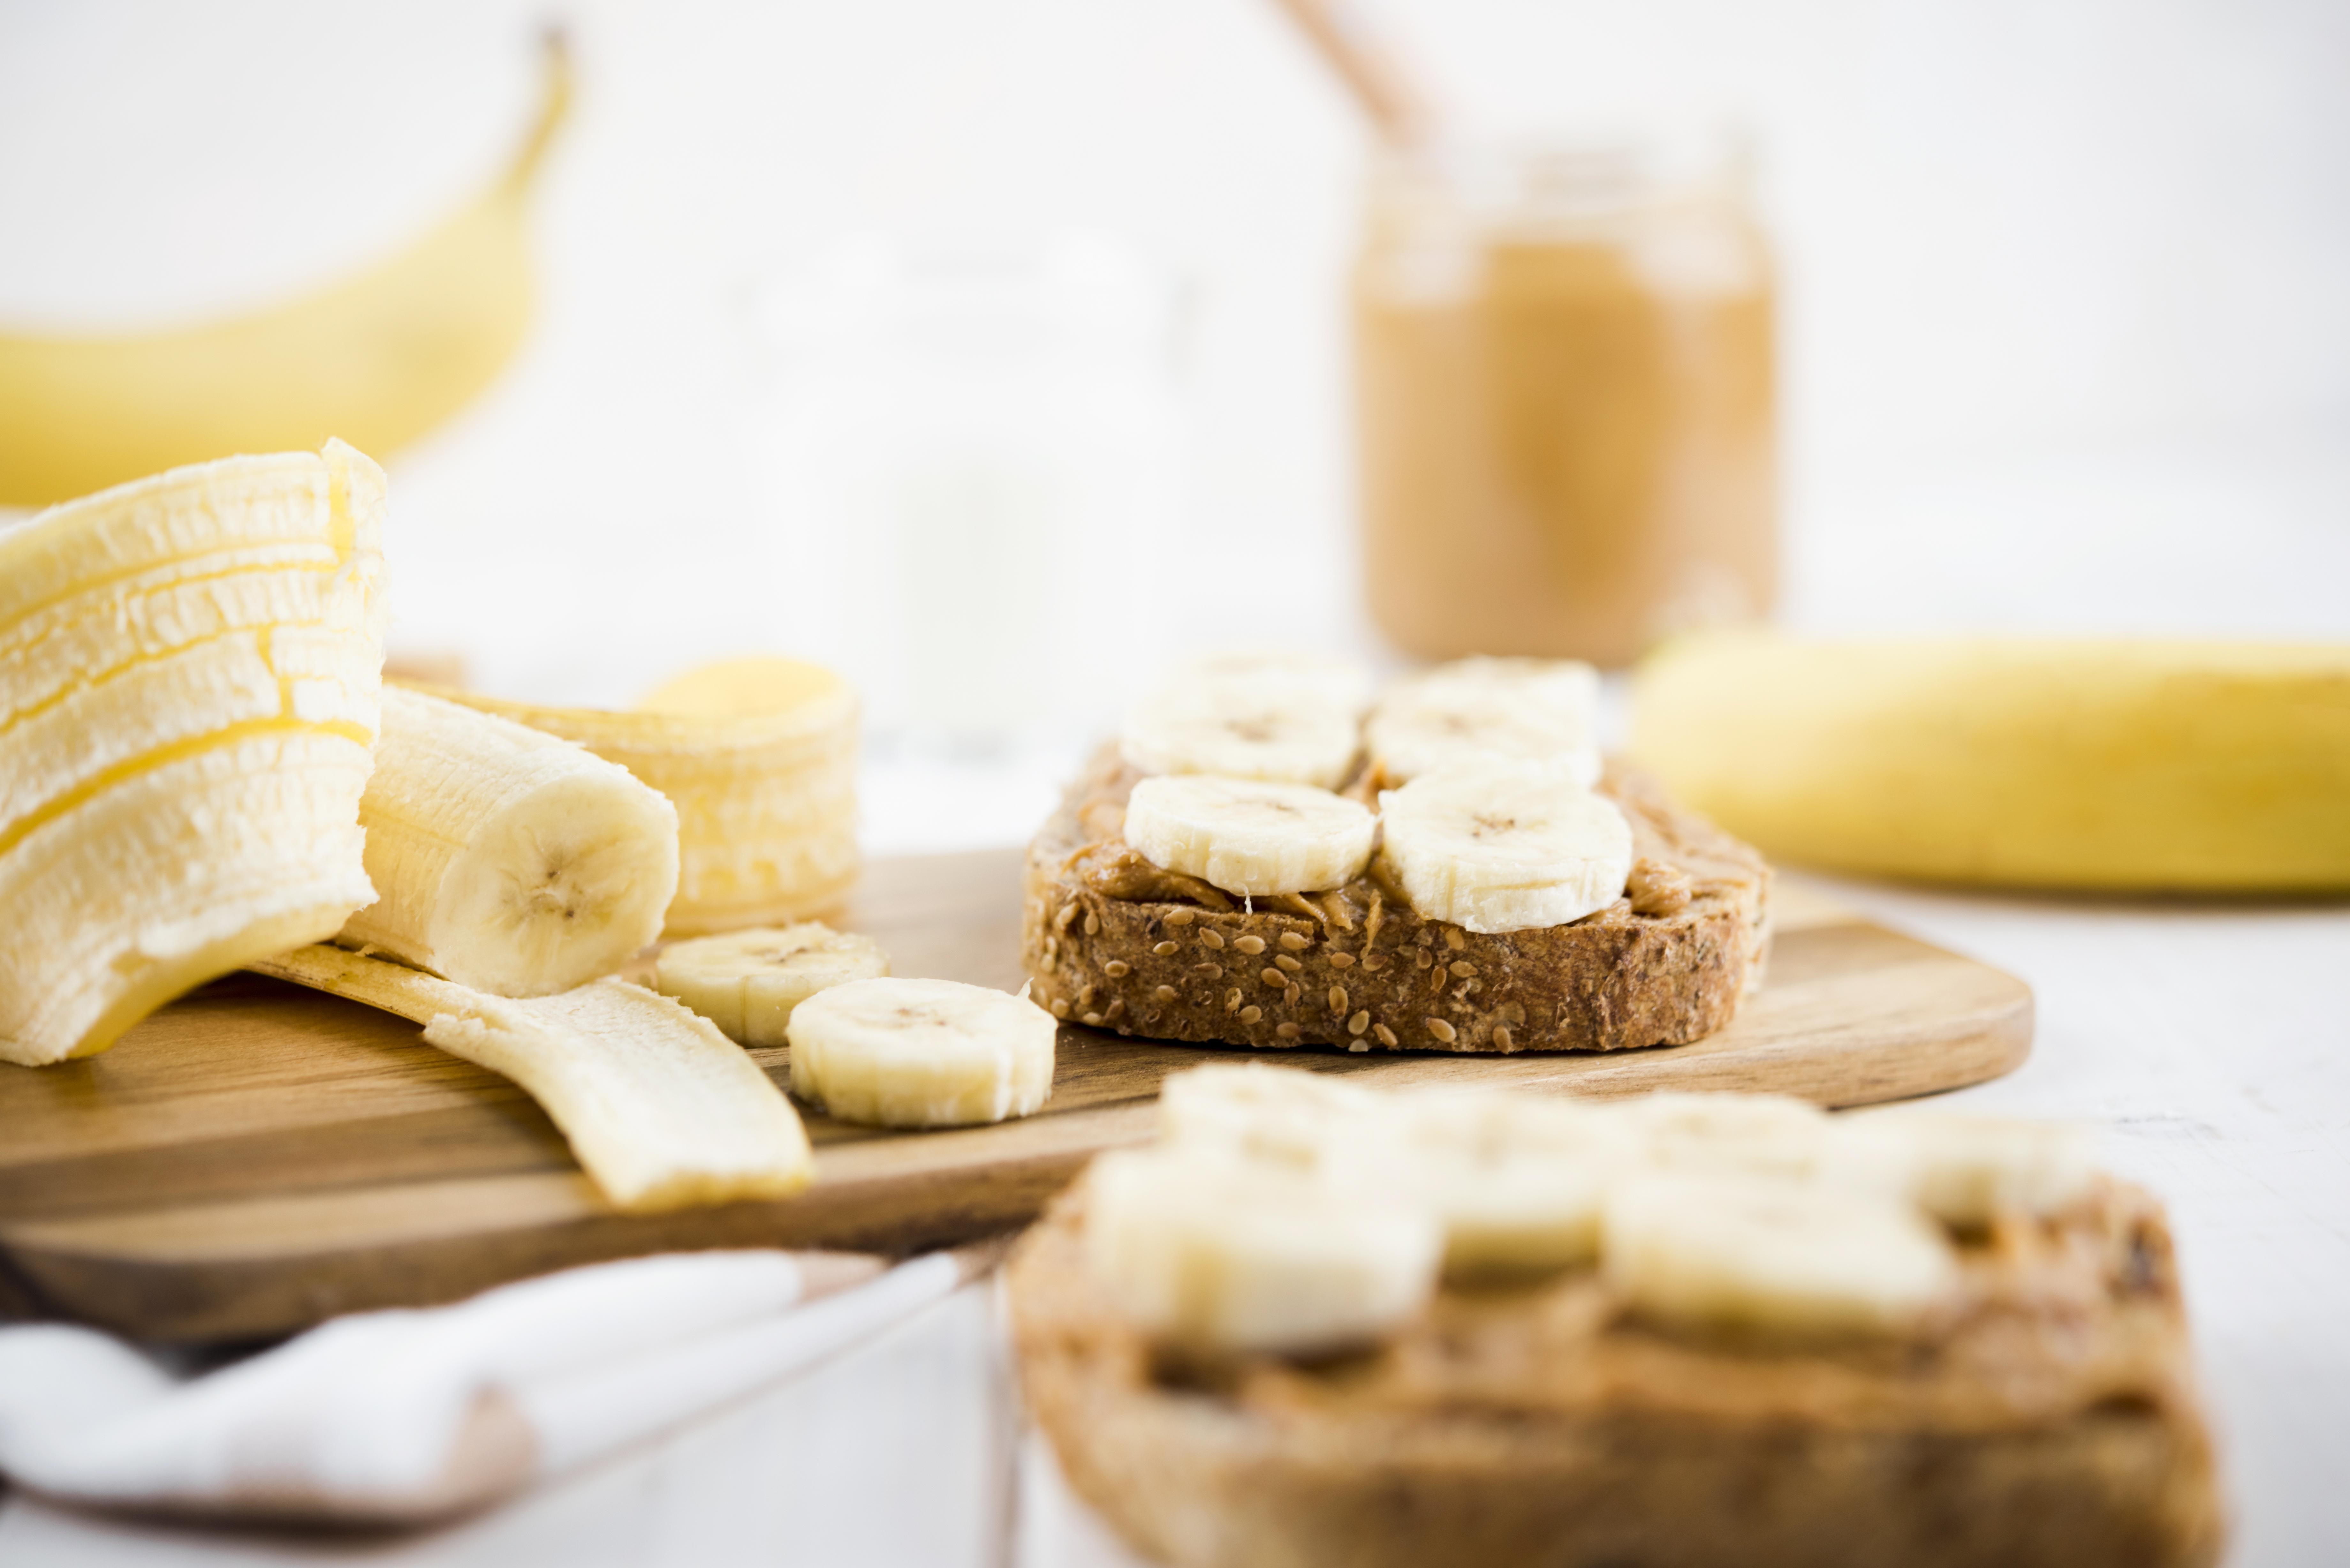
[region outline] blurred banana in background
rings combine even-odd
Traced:
[[[157,472],[231,453],[317,448],[337,436],[380,457],[426,433],[483,389],[517,350],[534,303],[526,219],[528,193],[572,97],[569,56],[560,34],[546,36],[542,109],[506,170],[468,205],[375,268],[273,309],[182,329],[118,337],[0,334],[0,505],[43,506]]]
[[[1850,872],[2010,887],[2222,893],[2350,890],[2350,647],[2161,640],[1938,639],[1817,643],[1738,632],[1669,644],[1636,678],[1633,753],[1693,807],[1777,857]]]

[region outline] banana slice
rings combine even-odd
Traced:
[[[454,982],[331,947],[314,945],[251,965],[256,971],[369,1005],[422,1023],[427,1043],[513,1079],[546,1111],[606,1198],[624,1211],[649,1212],[697,1204],[789,1196],[814,1179],[814,1165],[804,1128],[789,1102],[752,1060],[708,1023],[672,1001],[617,979],[605,978],[560,994],[522,1001],[486,996]]]
[[[33,1066],[101,1051],[156,1006],[255,957],[328,937],[376,893],[364,870],[357,807],[373,762],[384,618],[380,536],[387,496],[381,470],[350,447],[334,441],[321,452],[233,458],[164,473],[56,507],[0,535],[0,1059]]]
[[[1565,924],[1607,907],[1623,895],[1633,860],[1630,826],[1616,805],[1538,765],[1446,768],[1380,794],[1384,843],[1379,852],[1382,869],[1419,913],[1482,934]]]
[[[1401,1096],[1401,1137],[1344,1145],[1334,1161],[1346,1179],[1432,1204],[1445,1226],[1445,1272],[1453,1278],[1485,1279],[1545,1272],[1591,1262],[1598,1251],[1602,1204],[1607,1180],[1638,1160],[1638,1140],[1612,1113],[1569,1101],[1482,1090],[1444,1089]],[[1359,1150],[1354,1172],[1345,1172],[1347,1153]]]
[[[1898,1332],[1913,1325],[1951,1293],[1958,1277],[1954,1251],[1938,1226],[1904,1201],[1830,1184],[1721,1175],[1659,1174],[1627,1177],[1609,1185],[1602,1217],[1602,1274],[1618,1295],[1641,1314],[1673,1324],[1749,1328],[1822,1334]]]
[[[1325,1074],[1254,1063],[1202,1066],[1170,1075],[1161,1085],[1159,1109],[1161,1135],[1168,1142],[1230,1152],[1310,1169],[1328,1158],[1339,1140],[1358,1141],[1367,1129],[1383,1125],[1394,1104],[1391,1097]]]
[[[1835,1120],[1835,1155],[1846,1179],[1901,1193],[1947,1224],[1981,1228],[2001,1214],[2045,1215],[2085,1196],[2096,1179],[2095,1141],[2091,1130],[2077,1126],[1930,1112],[1897,1111]]]
[[[889,974],[889,961],[879,946],[868,937],[837,932],[818,921],[778,929],[757,929],[681,941],[664,948],[656,960],[656,987],[713,1023],[731,1038],[745,1045],[772,1046],[787,1044],[787,1024],[796,1006],[827,988]]]
[[[1461,763],[1521,763],[1551,765],[1585,789],[1597,782],[1603,763],[1596,742],[1597,674],[1587,663],[1525,659],[1475,658],[1447,664],[1397,684],[1374,710],[1365,729],[1373,765],[1390,782],[1403,782]]]
[[[1323,691],[1276,682],[1206,680],[1171,685],[1143,697],[1128,711],[1121,733],[1120,753],[1132,765],[1150,774],[1208,774],[1334,787],[1346,778],[1360,748],[1357,705]]]
[[[1288,694],[1341,708],[1358,716],[1369,704],[1373,684],[1368,670],[1349,661],[1306,650],[1273,649],[1228,649],[1198,657],[1182,664],[1166,684],[1172,687],[1210,686],[1234,691]]]
[[[1311,1355],[1366,1345],[1420,1311],[1433,1288],[1442,1251],[1442,1228],[1428,1210],[1409,1204],[1375,1203],[1282,1166],[1192,1147],[1110,1153],[1097,1159],[1087,1178],[1087,1245],[1089,1265],[1123,1315],[1149,1334],[1195,1348],[1230,1352]]]
[[[1760,1094],[1664,1092],[1647,1095],[1608,1107],[1608,1113],[1636,1146],[1638,1159],[1660,1168],[1698,1174],[1750,1175],[1806,1179],[1840,1170],[1859,1174],[1859,1166],[1837,1157],[1839,1125],[1815,1105],[1790,1096]],[[1856,1183],[1891,1189],[1889,1183],[1874,1179]]]
[[[433,693],[575,742],[626,769],[672,802],[679,815],[680,877],[663,929],[674,939],[806,919],[840,904],[856,878],[860,862],[854,831],[858,701],[845,680],[821,667],[787,659],[754,658],[708,666],[660,688],[635,711],[551,707],[432,688]]]
[[[1378,818],[1360,804],[1310,785],[1203,775],[1141,779],[1130,792],[1123,833],[1132,846],[1158,867],[1202,878],[1226,892],[1253,896],[1330,889],[1354,879],[1368,863],[1378,829]]]
[[[501,996],[539,996],[563,992],[613,971],[657,937],[678,879],[678,828],[674,807],[625,770],[530,728],[416,691],[391,687],[382,693],[383,727],[374,774],[360,805],[368,868],[382,898],[349,919],[338,940],[348,946],[370,945],[461,984]]]
[[[1035,1113],[1051,1094],[1056,1026],[1051,1015],[1021,995],[940,980],[877,978],[855,981],[825,991],[795,1008],[788,1023],[793,1092],[841,1120],[888,1127],[935,1127],[992,1123]]]

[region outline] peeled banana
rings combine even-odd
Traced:
[[[1597,782],[1603,763],[1596,738],[1598,680],[1595,668],[1580,661],[1480,657],[1447,663],[1398,683],[1372,711],[1365,729],[1372,765],[1388,783],[1401,783],[1456,763],[1545,763],[1586,789]]]
[[[1688,804],[1775,857],[1858,873],[2010,886],[2147,890],[2315,892],[2350,887],[2350,646],[1958,639],[1835,644],[1724,632],[1669,644],[1638,675],[1632,751]]]
[[[858,702],[850,688],[829,670],[792,660],[760,659],[713,665],[659,690],[638,710],[622,711],[543,706],[430,686],[416,688],[583,744],[668,797],[679,812],[680,878],[663,929],[672,938],[797,920],[833,908],[844,899],[860,867],[855,831]]]
[[[532,306],[525,202],[541,160],[570,99],[569,68],[558,39],[550,39],[541,115],[505,172],[470,205],[375,269],[308,296],[255,315],[173,331],[105,337],[0,333],[0,505],[38,505],[220,453],[312,447],[338,435],[386,454],[424,433],[476,394],[508,360],[522,339]]]
[[[163,473],[54,508],[0,535],[0,1059],[33,1065],[95,1053],[170,998],[265,953],[328,937],[375,894],[363,867],[358,803],[372,765],[381,664],[383,473],[369,459],[338,441],[320,452],[233,458]]]
[[[869,937],[836,931],[817,921],[779,929],[758,928],[672,943],[663,949],[656,960],[656,987],[712,1022],[732,1039],[750,1046],[785,1045],[790,1017],[799,1003],[833,986],[889,974],[888,957]]]
[[[1087,1173],[1087,1244],[1089,1266],[1129,1319],[1153,1335],[1203,1349],[1292,1354],[1320,1354],[1367,1344],[1419,1311],[1433,1285],[1442,1251],[1442,1228],[1425,1209],[1362,1203],[1337,1188],[1274,1165],[1238,1160],[1211,1150],[1178,1147],[1103,1155]]]
[[[1484,934],[1564,924],[1605,908],[1623,896],[1633,861],[1630,825],[1616,805],[1543,763],[1466,763],[1440,769],[1380,795],[1380,867],[1420,913]]]
[[[346,922],[339,941],[386,950],[408,963],[493,995],[526,998],[563,992],[612,971],[657,938],[678,882],[678,817],[670,802],[618,765],[524,725],[411,690],[385,690],[376,768],[359,805],[368,870],[380,898]]]
[[[1358,803],[1312,785],[1201,774],[1143,778],[1132,789],[1124,819],[1123,835],[1135,849],[1159,867],[1201,878],[1229,893],[1254,896],[1336,888],[1357,876],[1368,863],[1380,824],[1372,812]]]
[[[1021,995],[941,980],[876,978],[830,987],[795,1007],[787,1024],[794,1093],[839,1120],[906,1128],[989,1124],[1035,1113],[1051,1095],[1056,1031],[1054,1017]]]
[[[255,971],[369,1005],[422,1023],[426,1042],[512,1079],[530,1094],[562,1130],[583,1167],[616,1209],[648,1213],[691,1205],[791,1195],[813,1179],[814,1165],[804,1127],[786,1098],[746,1054],[709,1023],[674,1002],[618,979],[605,978],[558,994],[525,1000],[495,998],[411,969],[328,946],[311,946],[253,963]]]

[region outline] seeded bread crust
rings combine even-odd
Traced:
[[[1114,1314],[1083,1264],[1081,1183],[1024,1241],[1008,1272],[1026,1407],[1054,1444],[1071,1485],[1142,1552],[1181,1568],[1423,1568],[1430,1564],[1783,1568],[2206,1568],[2219,1558],[2224,1529],[2210,1445],[2195,1391],[2169,1239],[2158,1207],[2118,1183],[2057,1220],[2003,1224],[1965,1249],[1966,1306],[1920,1341],[1803,1346],[1678,1338],[1619,1319],[1590,1270],[1513,1292],[1440,1292],[1425,1314],[1373,1354],[1315,1366],[1253,1357],[1218,1366],[1170,1365]]]
[[[1109,748],[1093,760],[1029,847],[1022,948],[1036,999],[1060,1018],[1168,1042],[1284,1048],[1305,1045],[1469,1053],[1618,1049],[1689,1043],[1723,1027],[1761,977],[1769,945],[1768,869],[1758,852],[1673,805],[1645,774],[1612,763],[1598,788],[1621,806],[1633,828],[1635,864],[1627,897],[1569,925],[1485,935],[1421,916],[1373,873],[1333,892],[1244,900],[1149,863],[1121,836],[1127,796],[1141,775]]]

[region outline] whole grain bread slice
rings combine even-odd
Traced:
[[[2220,1557],[2224,1521],[2166,1225],[2150,1198],[2118,1183],[2051,1220],[2005,1221],[1964,1250],[1967,1307],[1926,1338],[1805,1345],[1684,1338],[1621,1319],[1589,1268],[1515,1290],[1441,1291],[1420,1319],[1367,1354],[1305,1365],[1258,1355],[1218,1365],[1169,1359],[1117,1314],[1085,1263],[1082,1182],[1024,1238],[1009,1268],[1009,1296],[1026,1407],[1053,1443],[1073,1488],[1151,1559],[1188,1568],[1278,1568],[1314,1562],[1387,1568],[1459,1563],[1491,1568],[1633,1563],[1648,1568],[2207,1568]]]
[[[1141,774],[1107,747],[1087,766],[1029,846],[1022,948],[1036,1000],[1062,1019],[1163,1041],[1278,1048],[1311,1045],[1467,1053],[1616,1049],[1689,1043],[1723,1027],[1761,977],[1769,945],[1768,868],[1758,852],[1674,805],[1644,774],[1612,762],[1597,788],[1621,806],[1633,829],[1635,860],[1627,895],[1607,909],[1564,926],[1484,935],[1420,915],[1372,872],[1333,892],[1243,899],[1148,862],[1121,836],[1127,797]]]

